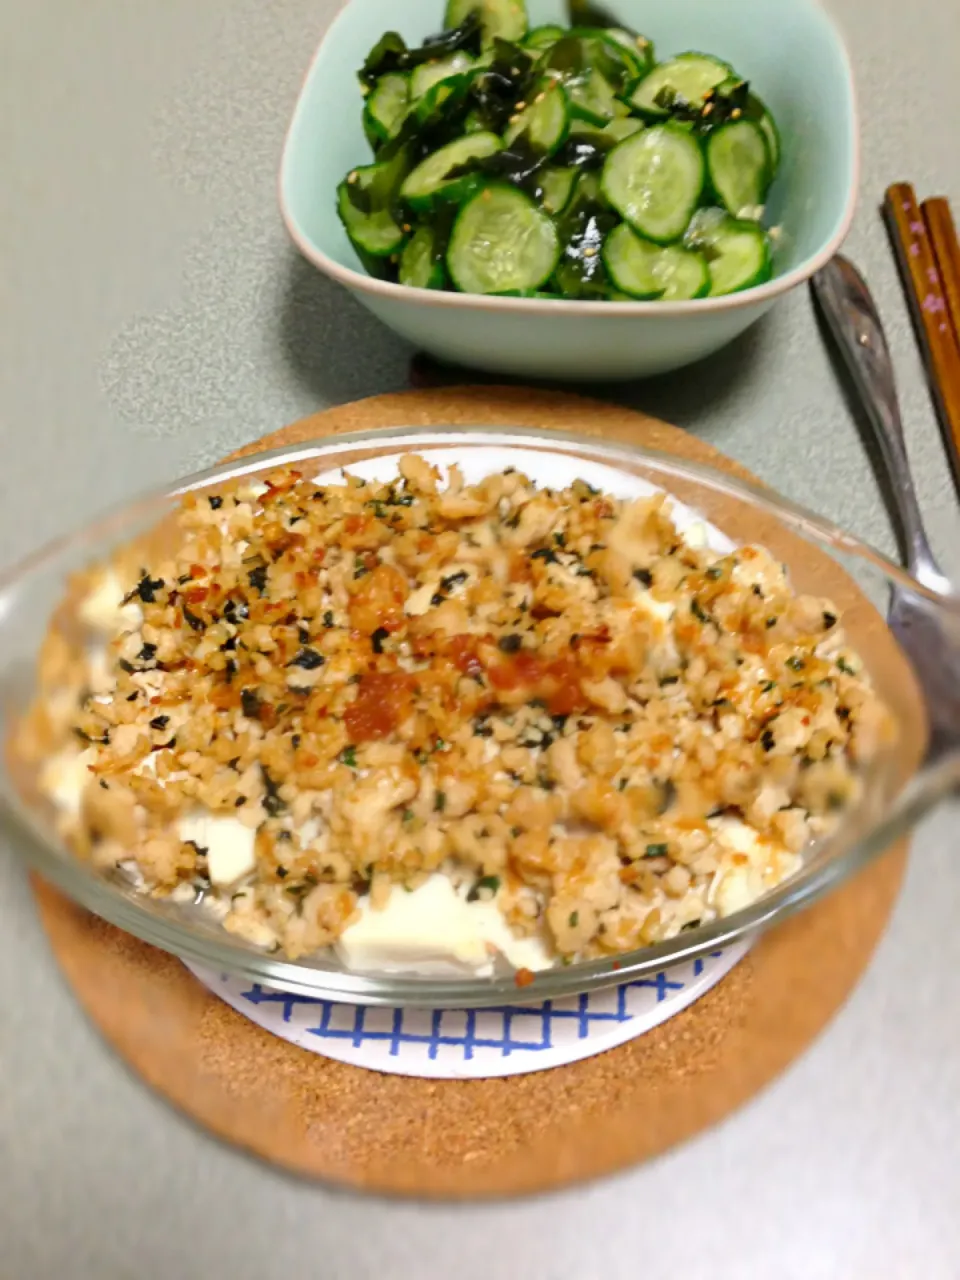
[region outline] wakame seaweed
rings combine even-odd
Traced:
[[[591,174],[584,174],[579,179],[569,208],[557,222],[563,252],[554,276],[565,296],[587,300],[605,298],[609,289],[609,283],[601,254],[602,245],[606,236],[618,222],[617,215],[602,202],[598,180]]]
[[[479,10],[472,10],[458,27],[428,38],[419,48],[409,49],[402,36],[395,32],[387,32],[371,50],[358,74],[361,83],[372,87],[383,74],[407,71],[426,63],[448,57],[457,52],[465,52],[476,58],[480,54],[482,43],[482,20]]]
[[[759,121],[764,116],[764,106],[750,92],[749,82],[744,80],[729,86],[719,86],[705,95],[705,101],[699,106],[691,104],[683,95],[666,86],[656,97],[656,104],[669,113],[670,117],[678,122],[691,124],[695,134],[702,137],[725,124],[741,119]]]
[[[568,0],[568,9],[571,26],[578,27],[597,28],[604,29],[615,28],[628,31],[633,35],[634,32],[603,6],[594,3],[590,0]]]

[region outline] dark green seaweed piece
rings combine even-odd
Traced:
[[[605,37],[601,31],[575,31],[559,40],[544,54],[539,70],[543,73],[557,72],[576,98],[576,87],[587,84],[592,71],[598,73],[616,93],[623,93],[637,78],[640,64],[637,58],[612,39]]]
[[[589,139],[575,136],[570,138],[566,142],[552,158],[553,163],[561,167],[570,167],[588,170],[599,170],[603,168],[607,155],[616,143],[612,138],[601,140],[598,132]]]
[[[417,49],[409,49],[402,36],[395,32],[387,32],[371,50],[358,74],[361,83],[372,86],[380,76],[393,72],[403,72],[428,62],[445,58],[461,50],[475,57],[480,56],[482,40],[482,23],[479,11],[472,11],[458,27],[429,38]]]
[[[662,89],[655,99],[657,106],[668,112],[670,117],[680,123],[690,124],[695,134],[701,137],[728,123],[742,119],[760,121],[764,115],[764,107],[750,92],[749,81],[726,81],[707,93],[702,103],[693,105],[681,94],[669,87]]]
[[[594,3],[590,0],[568,0],[568,9],[570,25],[576,27],[588,27],[605,29],[614,28],[629,30],[619,19],[603,6]]]
[[[604,238],[619,222],[619,217],[602,202],[597,177],[591,173],[582,173],[579,178],[569,208],[558,221],[558,231],[563,249],[561,259],[555,273],[555,282],[564,297],[585,300],[600,300],[606,298],[609,284],[601,253]]]
[[[476,173],[493,181],[504,181],[522,190],[540,204],[543,194],[539,179],[539,174],[550,158],[548,154],[531,147],[524,136],[517,138],[511,146],[488,156],[469,161],[449,174],[450,180]]]
[[[498,38],[493,45],[493,59],[489,66],[474,75],[471,79],[469,90],[470,102],[485,130],[499,134],[503,133],[515,112],[517,103],[522,102],[533,87],[537,76],[537,65],[534,58],[520,46]]]

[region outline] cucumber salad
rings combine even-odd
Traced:
[[[375,159],[350,171],[337,190],[338,214],[363,265],[372,275],[408,286],[480,294],[587,300],[687,300],[733,293],[765,282],[772,274],[770,233],[762,224],[767,193],[778,171],[781,141],[773,116],[733,67],[718,57],[695,51],[657,62],[652,42],[591,3],[570,0],[575,27],[530,26],[524,0],[447,0],[444,31],[413,49],[394,31],[382,36],[358,73],[364,97],[364,129]]]

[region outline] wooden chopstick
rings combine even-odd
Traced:
[[[956,342],[960,347],[960,245],[955,224],[948,201],[941,197],[926,199],[921,208],[944,288],[944,292]]]
[[[886,194],[884,213],[929,379],[956,485],[960,489],[960,346],[951,321],[944,282],[914,189],[908,182],[891,185]]]

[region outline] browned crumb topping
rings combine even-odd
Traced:
[[[722,554],[689,544],[677,531],[665,496],[624,503],[578,482],[561,491],[543,490],[511,470],[467,487],[454,466],[445,489],[426,460],[407,455],[392,485],[351,478],[321,487],[291,469],[273,474],[263,492],[244,484],[183,501],[175,553],[126,572],[127,599],[141,614],[116,622],[98,692],[56,719],[53,747],[75,733],[91,753],[82,810],[67,834],[106,865],[132,858],[152,891],[211,890],[203,847],[180,837],[178,820],[198,810],[235,819],[255,833],[255,867],[231,905],[227,927],[298,956],[332,942],[352,919],[362,892],[380,901],[394,882],[412,887],[437,869],[474,881],[473,892],[494,896],[518,933],[544,927],[559,956],[600,955],[652,942],[753,899],[796,869],[798,853],[857,792],[856,771],[889,737],[890,721],[844,642],[831,602],[792,594],[781,566],[759,547]],[[41,672],[47,695],[64,685],[63,655]],[[70,677],[90,689],[89,671]]]

